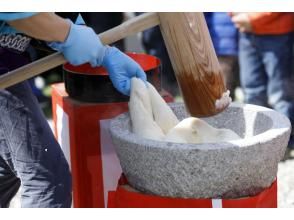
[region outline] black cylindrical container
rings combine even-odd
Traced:
[[[92,68],[89,63],[78,66],[74,66],[66,62],[63,67],[65,87],[67,92],[71,98],[84,102],[97,103],[128,102],[129,97],[122,94],[117,91],[113,86],[108,75],[107,71],[102,67],[98,67]],[[156,57],[150,55],[134,53],[125,53],[137,62],[143,69],[146,72],[148,81],[154,85],[159,92],[161,89],[161,75],[160,60]]]

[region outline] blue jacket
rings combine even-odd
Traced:
[[[238,31],[235,27],[231,20],[231,19],[226,12],[205,12],[205,17],[211,37],[217,55],[237,55],[238,51]]]

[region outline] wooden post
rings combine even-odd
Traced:
[[[217,109],[215,104],[216,100],[221,98],[226,89],[221,71],[210,36],[208,30],[203,13],[159,13],[160,23],[160,27],[177,80],[184,99],[187,110],[192,116],[204,117],[214,115],[222,111],[226,106],[221,109]]]

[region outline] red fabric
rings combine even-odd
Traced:
[[[108,208],[212,208],[212,199],[189,199],[173,198],[156,196],[152,195],[148,195],[140,192],[131,191],[126,188],[127,182],[126,178],[122,176],[119,181],[119,183],[116,191],[109,192],[108,197]],[[277,208],[277,179],[269,188],[263,191],[259,194],[255,196],[237,199],[222,199],[222,207],[225,208]]]
[[[277,208],[277,179],[271,186],[263,191],[257,195],[252,197],[243,198],[239,199],[223,200],[222,204],[224,209],[225,208]]]
[[[260,12],[258,13],[248,13],[249,18],[252,26],[252,32],[256,34],[285,34],[290,32],[294,30],[294,13],[270,12]]]
[[[212,203],[210,199],[182,199],[176,198],[160,197],[129,191],[123,188],[124,187],[120,187],[114,192],[109,192],[108,197],[108,208],[196,208],[194,207],[203,208],[212,208]]]

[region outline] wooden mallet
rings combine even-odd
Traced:
[[[98,35],[104,45],[109,44],[152,27],[159,25],[161,30],[170,59],[182,94],[187,110],[192,116],[199,117],[205,117],[214,115],[222,111],[229,105],[230,101],[224,82],[220,67],[212,43],[204,17],[202,13],[180,13],[182,12],[170,13],[146,13],[127,21],[116,27]],[[65,63],[66,61],[61,53],[55,53],[0,76],[0,88],[3,89],[30,78]]]

